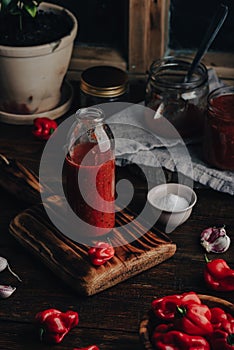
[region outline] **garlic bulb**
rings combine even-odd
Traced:
[[[217,227],[213,226],[215,227],[210,227],[202,231],[201,235],[201,239],[200,241],[201,245],[205,248],[207,252],[222,253],[226,251],[229,247],[231,242],[230,238],[226,233],[224,226],[220,227]]]
[[[16,287],[9,286],[5,285],[0,285],[0,298],[5,299],[9,297],[13,294],[16,289]]]

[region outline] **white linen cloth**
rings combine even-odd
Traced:
[[[197,139],[193,139],[183,140],[179,137],[175,139],[165,139],[156,135],[147,128],[144,122],[144,102],[140,104],[130,104],[125,108],[116,113],[112,114],[107,111],[107,121],[111,128],[116,141],[116,147],[115,151],[116,157],[116,164],[122,166],[127,164],[134,163],[141,167],[147,178],[147,168],[152,173],[154,169],[164,168],[182,175],[191,180],[210,187],[216,190],[234,195],[234,172],[230,171],[224,171],[213,168],[203,161],[201,140]],[[208,70],[209,76],[209,85],[210,91],[223,84],[218,79],[213,70]],[[164,181],[163,176],[160,181]]]

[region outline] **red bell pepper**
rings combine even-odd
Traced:
[[[74,327],[78,324],[79,320],[78,313],[70,310],[65,312],[64,313],[56,309],[48,309],[37,313],[35,317],[36,324],[40,325],[40,337],[41,341],[44,341],[48,343],[60,343],[63,339],[66,334]]]
[[[192,335],[197,335],[204,336],[209,335],[213,331],[213,327],[211,323],[211,314],[210,310],[208,306],[203,304],[189,303],[188,304],[177,307],[177,313],[175,317],[174,325],[175,323],[175,328],[185,333]]]
[[[99,350],[99,349],[96,345],[92,345],[84,348],[75,348],[72,350]]]
[[[152,301],[151,306],[155,315],[159,318],[163,320],[173,320],[178,306],[192,302],[193,303],[201,304],[201,300],[195,292],[188,292],[186,293],[173,295],[169,295],[161,298],[156,299]]]
[[[211,322],[213,326],[214,330],[219,329],[223,330],[231,334],[234,333],[234,317],[230,314],[225,312],[222,308],[216,307],[212,308],[210,308],[211,314]]]
[[[231,334],[220,329],[216,329],[212,334],[210,339],[210,343],[212,347],[212,350],[233,350],[234,348],[234,335],[232,332]]]
[[[91,247],[88,252],[89,255],[91,260],[92,264],[97,265],[101,265],[105,263],[109,260],[114,256],[115,252],[114,248],[109,243],[105,242],[97,242],[94,247]]]
[[[208,260],[206,256],[206,266],[204,270],[204,278],[207,285],[212,289],[218,291],[234,291],[234,270],[229,267],[225,260],[221,259]]]
[[[32,132],[35,137],[44,140],[48,140],[51,135],[57,128],[57,122],[54,120],[49,119],[51,118],[42,117],[40,118],[35,118],[33,122],[34,124],[34,128]]]
[[[157,350],[210,350],[210,346],[206,339],[201,336],[193,335],[189,335],[179,331],[176,330],[172,330],[165,333],[161,333],[156,331],[153,333],[152,340],[152,344],[154,345]]]

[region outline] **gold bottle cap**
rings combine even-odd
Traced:
[[[80,89],[85,93],[93,96],[100,97],[108,98],[120,96],[126,92],[128,88],[128,78],[127,73],[120,69],[116,67],[108,66],[96,66],[89,68],[82,72],[81,76],[81,80]]]

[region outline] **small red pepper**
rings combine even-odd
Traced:
[[[156,299],[152,301],[151,306],[155,315],[159,318],[165,320],[173,320],[178,306],[192,302],[194,303],[201,304],[201,300],[195,292],[188,292],[186,293],[173,295],[169,295],[161,298]]]
[[[210,350],[210,346],[206,339],[201,336],[195,335],[190,335],[176,330],[172,330],[165,333],[161,333],[156,331],[153,334],[152,339],[152,343],[155,347],[156,349],[161,350],[199,350]]]
[[[212,350],[233,350],[234,348],[234,335],[232,332],[231,334],[220,329],[218,329],[214,331],[211,336],[210,343],[212,347]]]
[[[230,314],[225,312],[222,308],[216,307],[212,308],[210,308],[211,314],[211,322],[215,331],[217,329],[223,330],[231,334],[234,333],[234,317]]]
[[[49,118],[43,117],[39,118],[35,118],[33,122],[34,124],[34,128],[32,132],[35,137],[44,140],[48,140],[52,133],[56,130],[58,126],[56,121]]]
[[[114,256],[115,252],[114,248],[109,243],[103,242],[97,242],[94,247],[91,247],[88,252],[89,255],[92,263],[95,265],[101,265],[105,263],[109,260]]]
[[[40,337],[41,341],[44,341],[50,343],[60,343],[63,339],[66,334],[74,327],[78,324],[79,320],[78,313],[70,310],[65,312],[64,313],[56,309],[47,309],[36,314],[35,319],[36,323],[40,325]]]
[[[99,350],[99,349],[96,345],[92,345],[84,348],[75,348],[72,350]]]
[[[208,286],[212,289],[218,291],[234,291],[234,270],[229,267],[225,260],[221,259],[208,260],[206,256],[206,266],[204,270],[204,278],[207,285]]]
[[[175,328],[185,333],[192,335],[198,335],[202,336],[205,335],[209,335],[213,331],[213,327],[210,321],[211,319],[211,314],[210,310],[208,306],[203,304],[190,303],[177,307],[177,313],[175,317],[174,325],[175,323]]]

